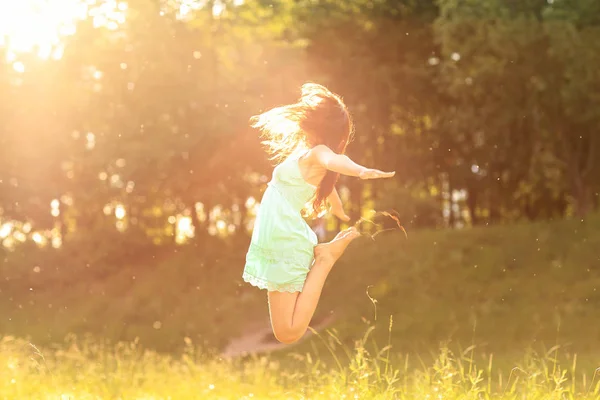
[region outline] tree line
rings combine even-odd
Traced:
[[[600,3],[593,0],[446,0],[400,1],[378,0],[182,1],[130,0],[122,7],[125,18],[105,25],[90,17],[77,22],[75,34],[62,37],[60,57],[44,59],[34,52],[16,52],[6,40],[0,55],[0,169],[0,237],[6,247],[33,237],[77,242],[120,230],[122,235],[158,245],[193,230],[194,239],[246,235],[271,168],[256,133],[248,127],[248,118],[267,108],[296,100],[302,82],[319,82],[342,95],[354,116],[357,132],[348,154],[359,162],[398,172],[393,181],[368,185],[353,179],[341,179],[339,184],[350,214],[356,219],[366,207],[397,209],[404,223],[413,226],[461,226],[586,215],[598,209],[600,186]]]

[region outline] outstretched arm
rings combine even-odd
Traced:
[[[323,145],[319,145],[313,148],[312,152],[317,163],[329,170],[350,176],[358,177],[362,179],[368,179],[385,178],[394,176],[395,172],[384,172],[379,170],[367,168],[352,161],[348,156],[337,154],[327,147]]]

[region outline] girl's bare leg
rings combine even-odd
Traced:
[[[306,331],[316,309],[324,283],[333,266],[345,250],[349,243],[360,235],[355,228],[350,228],[339,233],[331,242],[320,244],[315,247],[315,259],[304,285],[302,292],[296,292],[292,293],[286,292],[268,291],[268,298],[271,321],[274,335],[281,343],[292,343],[300,339]]]

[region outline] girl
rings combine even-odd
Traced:
[[[341,98],[324,87],[316,84],[304,84],[302,88],[300,100],[294,104],[275,108],[251,119],[252,126],[261,130],[267,150],[279,164],[275,167],[272,178],[263,196],[255,224],[243,274],[243,280],[268,292],[268,301],[272,328],[275,336],[281,343],[293,343],[303,336],[315,311],[325,281],[331,269],[351,241],[360,235],[355,227],[339,232],[331,242],[318,244],[316,235],[305,221],[301,212],[310,200],[310,207],[317,215],[323,212],[328,201],[331,206],[331,212],[345,222],[350,219],[343,210],[341,201],[334,186],[340,174],[367,179],[392,177],[396,172],[385,172],[364,167],[355,163],[343,153],[353,133],[353,124],[349,113]]]

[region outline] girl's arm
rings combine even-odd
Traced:
[[[347,222],[351,218],[344,212],[342,203],[338,193],[335,187],[334,187],[331,193],[328,197],[328,200],[331,206],[331,213],[342,220]]]
[[[395,172],[385,172],[378,170],[365,167],[358,164],[351,160],[348,156],[337,154],[326,146],[322,145],[318,145],[311,149],[317,163],[329,170],[350,176],[358,177],[361,179],[368,179],[385,178],[394,176]]]

